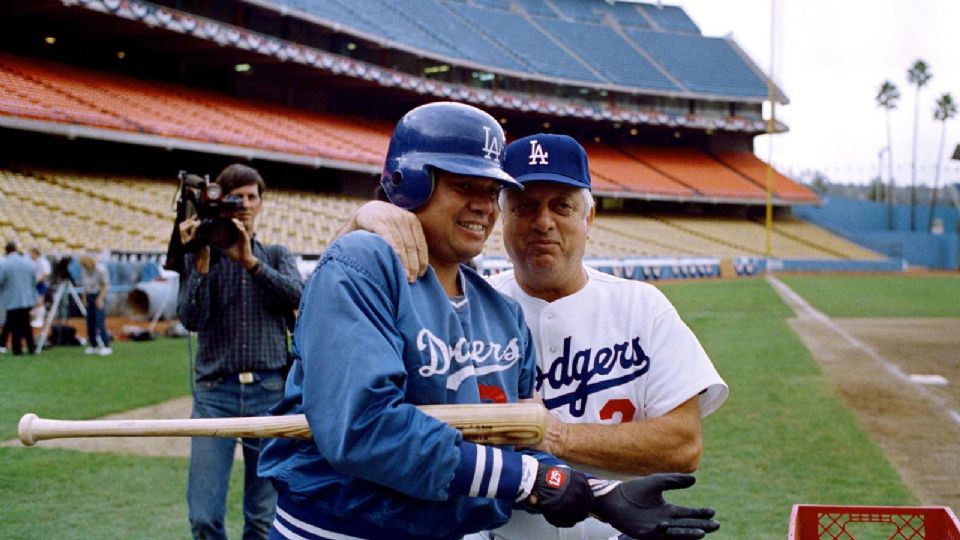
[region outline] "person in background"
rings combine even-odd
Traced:
[[[11,241],[6,244],[5,249],[6,256],[0,263],[0,297],[3,307],[6,311],[6,316],[3,333],[5,342],[7,333],[11,334],[12,340],[11,348],[14,355],[22,355],[24,342],[29,353],[34,354],[36,349],[30,324],[29,311],[36,303],[36,294],[33,265],[28,256],[18,252],[16,243]]]
[[[37,294],[39,295],[38,301],[35,307],[32,311],[32,319],[31,326],[34,328],[42,328],[45,314],[45,299],[48,286],[48,281],[51,271],[51,265],[47,257],[43,255],[37,247],[30,248],[30,255],[34,263]]]
[[[281,399],[288,362],[288,328],[300,299],[303,285],[293,254],[284,246],[262,244],[255,236],[257,218],[261,212],[265,182],[255,169],[241,164],[234,164],[225,168],[215,180],[225,195],[239,198],[242,207],[225,215],[232,220],[237,232],[235,243],[223,249],[205,245],[184,256],[185,268],[180,280],[178,315],[185,328],[197,332],[199,342],[194,369],[193,418],[206,418],[265,415],[270,407]],[[193,437],[191,443],[191,454],[187,493],[191,529],[194,537],[209,540],[226,538],[225,525],[226,501],[230,475],[237,441],[229,438]],[[269,480],[256,476],[261,440],[256,438],[243,438],[242,447],[245,474],[243,495],[244,539],[263,539],[267,537],[274,514],[276,493]],[[180,241],[186,246],[196,237],[199,221],[194,217],[179,224]]]
[[[109,278],[106,270],[92,255],[84,254],[78,259],[81,270],[80,277],[80,286],[83,292],[86,313],[87,341],[86,354],[98,354],[102,356],[108,356],[113,352],[110,346],[111,338],[106,328],[106,297],[109,287]]]

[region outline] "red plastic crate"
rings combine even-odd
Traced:
[[[850,506],[799,504],[792,506],[788,540],[876,540],[880,539],[893,540],[960,540],[960,521],[949,507],[937,506]]]

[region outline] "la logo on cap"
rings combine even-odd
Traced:
[[[528,165],[535,165],[539,163],[541,165],[547,165],[549,154],[543,150],[543,149],[536,139],[530,140],[531,148]]]

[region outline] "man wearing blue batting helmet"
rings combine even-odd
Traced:
[[[457,430],[417,409],[417,405],[496,401],[513,402],[533,397],[535,350],[518,308],[462,263],[479,254],[498,217],[497,196],[501,188],[520,189],[520,185],[502,170],[504,135],[496,120],[476,108],[456,103],[433,103],[411,110],[396,125],[380,182],[391,203],[414,211],[430,251],[430,269],[410,284],[399,258],[381,237],[361,231],[344,234],[327,249],[305,288],[294,336],[295,360],[278,414],[306,414],[313,440],[273,439],[262,450],[259,473],[272,480],[278,491],[277,517],[270,538],[377,539],[458,539],[467,534],[496,527],[507,521],[515,501],[526,501],[530,509],[585,518],[590,489],[584,478],[556,469],[556,460],[540,452],[523,452],[465,441]],[[550,470],[563,472],[552,485],[544,480]]]
[[[726,398],[727,388],[696,339],[664,296],[648,284],[620,279],[591,269],[583,261],[587,240],[595,215],[588,158],[582,146],[567,135],[539,133],[516,140],[506,147],[504,169],[525,188],[503,192],[500,197],[505,247],[514,269],[490,277],[491,285],[520,304],[538,351],[536,391],[550,411],[545,439],[535,447],[597,474],[625,478],[658,472],[695,470],[702,450],[700,418],[716,409]],[[629,531],[592,519],[558,530],[551,521],[523,512],[515,512],[507,525],[486,535],[497,540],[608,539]],[[420,270],[414,258],[424,251],[404,245],[415,222],[411,215],[382,204],[370,203],[357,212],[352,222],[381,232],[392,239],[415,277]],[[666,532],[663,537],[698,538],[711,529],[692,527],[684,533]],[[406,229],[401,236],[390,223]],[[633,535],[646,538],[658,535]]]

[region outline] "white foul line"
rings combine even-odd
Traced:
[[[854,347],[864,353],[900,381],[908,384],[924,397],[946,412],[949,417],[960,426],[960,413],[949,407],[945,400],[931,393],[923,386],[913,383],[907,375],[897,366],[888,360],[867,344],[863,343],[841,327],[827,316],[817,310],[788,286],[771,274],[767,272],[766,279],[774,288],[791,306],[798,315],[807,315],[833,331]]]

